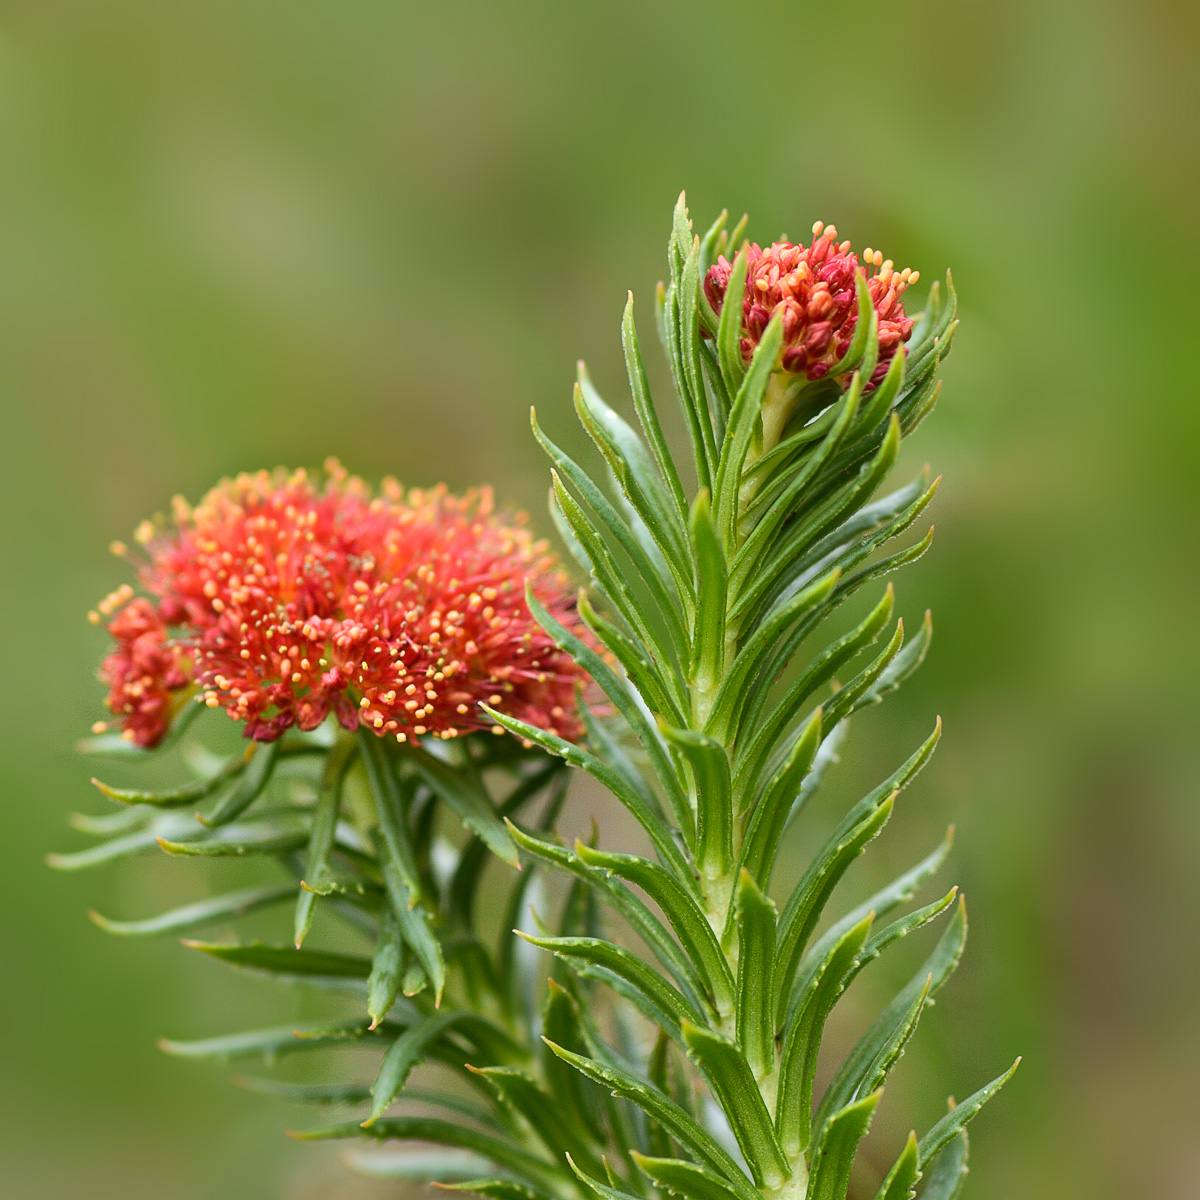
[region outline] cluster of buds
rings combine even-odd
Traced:
[[[856,280],[864,272],[872,304],[878,316],[879,357],[868,387],[881,381],[895,353],[910,336],[914,322],[905,315],[902,297],[907,287],[918,280],[919,272],[899,270],[877,250],[865,249],[861,265],[848,240],[838,243],[836,227],[818,222],[813,226],[813,242],[807,247],[782,240],[764,249],[755,243],[745,246],[747,269],[740,345],[743,358],[748,364],[771,319],[779,313],[784,328],[778,368],[814,381],[825,377],[848,350],[858,319]],[[709,271],[703,284],[707,300],[719,316],[734,264],[722,255]]]
[[[117,551],[135,560],[147,599],[126,586],[108,597],[90,619],[105,624],[117,643],[100,671],[124,736],[142,746],[155,746],[169,727],[174,693],[195,687],[206,705],[222,708],[255,740],[272,741],[292,726],[311,731],[332,714],[349,730],[361,725],[402,741],[427,735],[446,738],[492,726],[479,702],[570,739],[578,735],[575,692],[583,673],[535,622],[524,597],[527,580],[543,607],[565,624],[577,625],[572,596],[545,543],[534,540],[520,518],[498,516],[487,488],[454,497],[443,488],[404,491],[394,480],[385,480],[378,495],[332,460],[319,489],[305,472],[243,475],[219,484],[193,509],[177,498],[171,523],[143,523],[137,534],[145,559],[117,544]]]

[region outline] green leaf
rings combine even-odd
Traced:
[[[399,924],[392,910],[388,906],[381,915],[376,944],[368,980],[368,1014],[371,1018],[371,1028],[377,1027],[390,1011],[396,1001],[407,965],[404,944]]]
[[[763,888],[768,885],[778,847],[803,781],[812,767],[822,742],[823,714],[819,707],[796,736],[791,750],[764,786],[762,794],[751,813],[742,848],[742,865]]]
[[[735,1160],[683,1109],[661,1092],[619,1068],[571,1052],[547,1040],[547,1044],[556,1055],[611,1092],[628,1100],[662,1125],[683,1146],[693,1153],[701,1163],[707,1166],[728,1182],[743,1200],[759,1200],[758,1195]]]
[[[333,848],[340,809],[342,786],[356,746],[352,739],[343,736],[336,741],[326,760],[314,813],[308,848],[304,883],[309,886],[300,889],[297,899],[294,923],[294,940],[296,947],[300,948],[311,927],[317,894],[315,890],[321,886],[329,873],[330,857]]]
[[[404,755],[440,799],[444,800],[466,826],[482,840],[497,857],[519,869],[519,855],[507,829],[480,785],[467,774],[453,767],[421,747],[411,745],[407,747]]]
[[[610,869],[590,866],[570,850],[546,841],[513,827],[512,832],[519,845],[530,853],[591,885],[624,917],[631,927],[674,976],[683,991],[697,1004],[706,989],[696,969],[645,904],[627,888],[610,877]],[[661,868],[656,868],[664,877],[669,874]]]
[[[172,789],[156,791],[116,788],[93,777],[91,783],[108,798],[125,805],[148,805],[158,808],[166,808],[187,806],[202,800],[243,771],[253,755],[255,745],[251,744],[245,750],[234,755],[218,770],[207,779]]]
[[[692,640],[690,671],[698,717],[701,722],[706,719],[717,687],[724,673],[725,624],[727,588],[727,570],[724,552],[713,519],[708,492],[702,489],[697,495],[690,513],[689,531],[694,555],[695,589],[698,600]]]
[[[233,789],[220,800],[208,814],[197,814],[198,821],[211,828],[216,828],[229,824],[242,814],[263,793],[269,782],[277,761],[281,743],[277,741],[257,744],[253,754]]]
[[[585,1130],[592,1139],[601,1140],[603,1135],[598,1116],[594,1092],[581,1075],[561,1060],[542,1043],[541,1066],[550,1092],[565,1107],[570,1125],[580,1130]],[[577,1053],[583,1053],[587,1047],[587,1038],[576,1003],[570,994],[552,978],[547,981],[547,993],[542,1015],[542,1030],[548,1039]]]
[[[924,660],[932,637],[932,621],[931,612],[927,610],[918,633],[885,669],[876,681],[854,706],[859,708],[871,703],[878,703],[889,693],[895,690],[915,672]]]
[[[779,470],[776,477],[780,486],[772,487],[765,481],[760,481],[755,499],[747,508],[747,518],[757,516],[756,524],[737,550],[730,565],[733,602],[730,616],[739,616],[767,589],[756,589],[747,595],[746,587],[755,576],[755,566],[768,549],[784,524],[795,515],[797,501],[805,495],[811,482],[840,445],[858,410],[862,387],[857,377],[838,406],[836,418],[825,438],[799,471]]]
[[[570,1153],[581,1160],[589,1170],[603,1170],[604,1163],[582,1132],[572,1126],[556,1100],[528,1074],[513,1067],[491,1067],[474,1072],[489,1081],[505,1104],[522,1118],[541,1141],[555,1161],[560,1161]]]
[[[156,839],[159,847],[168,854],[184,856],[213,857],[239,857],[286,854],[302,849],[308,843],[308,836],[301,830],[290,831],[272,822],[248,822],[224,826],[214,834],[201,841],[174,840],[161,836]]]
[[[936,993],[955,969],[965,946],[967,927],[965,903],[961,898],[954,917],[933,952],[908,983],[887,1006],[858,1042],[836,1073],[818,1108],[814,1124],[818,1129],[831,1112],[879,1086],[904,1048],[916,1025],[927,999]]]
[[[378,1120],[401,1092],[412,1069],[424,1058],[428,1048],[448,1031],[470,1019],[472,1014],[461,1011],[451,1011],[427,1016],[403,1031],[389,1049],[383,1059],[376,1079],[371,1090],[372,1104],[369,1116],[361,1124],[367,1129]]]
[[[370,960],[360,957],[325,951],[297,949],[293,946],[276,946],[257,942],[245,944],[229,943],[212,943],[185,939],[184,946],[235,966],[296,979],[315,980],[345,979],[366,980],[370,973]]]
[[[748,259],[745,251],[739,251],[734,259],[723,299],[716,338],[721,372],[731,393],[735,393],[741,388],[746,372],[741,345],[743,322],[743,302],[748,270]]]
[[[776,368],[782,337],[782,318],[776,315],[771,320],[754,352],[750,365],[734,398],[730,420],[723,445],[713,495],[715,522],[727,547],[737,546],[740,509],[742,473],[746,458],[756,431],[761,431],[764,400]]]
[[[718,738],[725,732],[734,730],[740,726],[739,715],[744,710],[748,695],[755,687],[770,686],[774,679],[760,680],[766,665],[778,656],[780,639],[792,625],[828,599],[838,581],[839,572],[834,570],[778,604],[741,648],[722,682],[705,731]]]
[[[693,413],[701,441],[705,472],[699,479],[699,486],[711,488],[718,460],[717,445],[700,368],[699,301],[702,290],[699,277],[700,238],[693,238],[679,278],[676,294],[675,314],[679,352],[678,360],[680,369],[677,373],[675,382],[682,398]]]
[[[831,1120],[815,1153],[807,1196],[808,1200],[844,1200],[847,1193],[851,1168],[859,1143],[869,1127],[872,1115],[882,1094],[880,1090],[840,1110]]]
[[[657,465],[672,497],[681,525],[688,511],[683,488],[676,467],[660,425],[640,351],[634,319],[634,298],[630,291],[622,322],[622,341],[631,393],[635,409]]]
[[[851,483],[842,486],[809,516],[800,518],[784,529],[777,543],[750,564],[757,579],[739,594],[731,613],[736,616],[750,613],[763,598],[802,572],[805,552],[815,543],[843,523],[848,515],[862,506],[890,471],[899,452],[901,437],[899,420],[893,415],[886,435],[876,456],[864,465]],[[774,519],[769,514],[755,529],[746,546]]]
[[[681,1022],[699,1018],[700,1014],[689,1001],[660,975],[634,954],[603,939],[590,937],[538,937],[517,930],[517,935],[531,944],[568,959],[577,959],[602,968],[623,979],[644,996],[672,1027],[677,1028]]]
[[[816,941],[802,959],[799,975],[802,979],[824,956],[830,947],[844,933],[869,914],[879,918],[914,896],[918,888],[940,868],[948,855],[953,841],[953,827],[950,827],[944,840],[934,851],[906,873],[874,894],[837,922]]]
[[[294,1083],[265,1078],[235,1075],[230,1078],[234,1085],[244,1090],[302,1104],[331,1105],[357,1105],[370,1099],[370,1089],[363,1085],[351,1083],[311,1084]]]
[[[809,698],[835,675],[839,668],[876,640],[879,634],[889,621],[894,602],[894,588],[889,584],[881,601],[859,625],[818,654],[779,700],[743,750],[739,752],[735,773],[735,787],[746,787],[764,773],[764,766],[780,734],[792,721]]]
[[[519,1147],[512,1138],[504,1138],[432,1117],[396,1116],[378,1120],[366,1130],[354,1121],[311,1131],[291,1133],[297,1140],[322,1140],[370,1137],[379,1140],[412,1140],[461,1148],[476,1152],[502,1168],[509,1170],[537,1185],[549,1183],[553,1191],[559,1190],[554,1185],[562,1176],[560,1171],[546,1160]]]
[[[559,647],[567,651],[601,688],[628,723],[639,739],[674,811],[685,810],[687,802],[672,763],[659,734],[642,701],[597,653],[550,615],[527,585],[526,599],[531,613],[540,626],[547,632]],[[669,841],[666,831],[660,831],[660,838]]]
[[[699,1165],[682,1159],[663,1157],[649,1157],[634,1151],[633,1158],[637,1165],[659,1188],[685,1200],[739,1200],[739,1194],[719,1176]]]
[[[770,979],[774,964],[776,913],[775,906],[759,888],[748,871],[743,869],[739,876],[736,907],[739,950],[737,1024],[738,1039],[755,1080],[759,1080],[775,1069],[774,1021],[769,988],[763,982]]]
[[[412,949],[426,976],[434,987],[436,1005],[440,1005],[445,975],[445,966],[440,946],[430,927],[429,914],[419,902],[423,890],[417,869],[411,834],[405,819],[399,785],[381,740],[370,730],[359,728],[357,738],[375,804],[381,839],[381,866],[391,906],[405,941]]]
[[[968,1140],[965,1130],[958,1134],[934,1157],[928,1172],[928,1178],[922,1193],[922,1200],[954,1200],[959,1195],[968,1171]]]
[[[673,593],[674,587],[682,586],[685,596],[689,577],[678,563],[673,563],[665,557],[661,560],[666,569],[665,575],[649,551],[645,548],[631,525],[610,501],[603,491],[577,463],[544,434],[537,422],[535,412],[531,409],[531,421],[535,436],[554,465],[555,471],[569,481],[595,514],[600,523],[599,531],[587,520],[587,528],[611,537],[625,552],[652,591],[653,597],[662,608],[677,650],[682,651],[683,629],[674,616],[677,600]],[[657,542],[633,507],[627,510],[636,517],[649,536],[651,545],[661,552]],[[579,536],[575,521],[571,520],[572,529]],[[595,539],[581,539],[586,547]]]
[[[786,904],[780,920],[777,935],[778,954],[774,981],[777,1025],[784,1019],[793,983],[801,957],[828,897],[850,864],[879,832],[890,817],[894,801],[894,793],[872,808],[860,803],[825,844],[804,875]]]
[[[480,1178],[452,1184],[438,1183],[437,1186],[443,1189],[464,1192],[485,1197],[489,1200],[555,1200],[550,1193],[536,1190],[508,1179],[484,1179]]]
[[[588,847],[577,840],[574,854],[585,864],[633,883],[648,895],[663,912],[703,982],[705,991],[719,1014],[732,1011],[735,985],[727,961],[714,932],[693,894],[682,886],[672,874],[662,867],[639,856],[602,851]]]
[[[371,1034],[365,1021],[358,1017],[342,1021],[317,1021],[306,1024],[292,1024],[190,1041],[159,1039],[158,1047],[174,1057],[227,1060],[261,1055],[270,1062],[285,1053],[304,1051],[330,1045],[344,1045],[359,1042],[373,1046],[377,1037],[393,1036],[405,1026],[387,1022]]]
[[[369,729],[360,726],[356,735],[375,805],[380,830],[384,838],[388,857],[393,863],[408,892],[404,907],[415,905],[423,890],[409,828],[405,819],[404,806],[399,785],[382,739]]]
[[[185,931],[233,917],[238,917],[293,897],[297,889],[293,883],[279,885],[248,888],[179,907],[140,921],[117,921],[102,916],[94,911],[88,914],[92,921],[107,932],[123,936],[148,936]]]
[[[830,948],[817,969],[807,981],[789,1018],[783,1038],[776,1109],[776,1127],[783,1151],[793,1162],[807,1146],[811,1132],[813,1088],[824,1025],[830,1011],[846,987],[874,918],[869,914],[856,925],[845,932]]]
[[[543,729],[502,713],[485,704],[479,707],[500,725],[517,736],[542,747],[572,765],[586,771],[616,795],[648,834],[661,859],[679,878],[690,878],[690,870],[668,830],[645,797],[633,789],[624,777],[596,756],[583,748]]]
[[[791,1170],[776,1138],[772,1121],[746,1057],[737,1045],[712,1031],[687,1023],[682,1026],[683,1036],[690,1056],[700,1069],[727,1118],[758,1187],[776,1188],[791,1175]]]
[[[919,1156],[922,1167],[929,1163],[967,1124],[998,1091],[1010,1080],[1022,1061],[1019,1057],[1008,1070],[960,1103],[930,1129],[919,1142]]]
[[[695,807],[697,815],[697,832],[694,853],[696,865],[703,879],[710,882],[727,877],[733,865],[731,781],[728,757],[724,748],[715,740],[703,734],[670,726],[664,722],[660,726],[668,739],[676,746],[690,766],[695,786]]]
[[[640,1200],[635,1194],[620,1188],[604,1184],[579,1168],[572,1157],[568,1153],[566,1160],[577,1177],[586,1187],[604,1200]]]
[[[876,1196],[876,1200],[912,1200],[915,1194],[915,1187],[920,1177],[918,1166],[918,1145],[915,1133],[910,1132],[905,1148],[885,1178]]]
[[[46,864],[56,870],[78,870],[148,851],[159,845],[164,827],[176,831],[179,836],[195,835],[196,825],[190,818],[179,818],[168,825],[160,821],[155,823],[148,829],[120,836],[83,850],[64,854],[52,853],[46,855]]]
[[[827,727],[831,729],[854,710],[858,701],[868,692],[898,655],[904,639],[903,619],[898,619],[893,636],[874,660],[843,687],[836,691],[825,706],[825,719]]]
[[[829,373],[836,377],[857,369],[862,362],[868,348],[870,333],[869,319],[873,308],[868,286],[864,274],[860,272],[856,277],[856,295],[857,317],[854,333],[843,357],[832,366]],[[864,378],[869,378],[870,372],[862,372]]]
[[[613,410],[605,403],[593,386],[583,365],[579,364],[578,381],[574,396],[576,410],[581,422],[608,464],[621,490],[640,517],[669,562],[673,560],[681,576],[686,577],[688,559],[684,530],[673,501],[652,459],[637,433]]]

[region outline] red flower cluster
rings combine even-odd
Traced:
[[[140,580],[157,604],[124,588],[108,597],[93,620],[116,614],[107,626],[118,643],[101,670],[125,736],[145,747],[158,743],[169,724],[171,693],[196,683],[209,707],[223,707],[257,741],[276,740],[286,728],[315,729],[331,711],[347,729],[363,726],[404,739],[429,735],[446,738],[490,726],[480,702],[568,738],[579,734],[573,694],[583,672],[536,624],[524,599],[527,578],[539,600],[561,622],[577,625],[573,600],[544,543],[535,541],[519,519],[508,523],[494,513],[491,492],[484,488],[456,498],[442,487],[404,492],[394,480],[386,480],[378,496],[332,461],[320,490],[304,472],[244,475],[220,484],[193,510],[177,499],[173,529],[144,524],[137,533],[149,556],[140,566]]]
[[[881,381],[897,349],[908,339],[914,322],[905,315],[902,298],[907,287],[918,280],[920,274],[906,269],[899,271],[878,251],[864,250],[862,267],[848,240],[837,244],[837,228],[815,223],[811,247],[778,241],[764,250],[755,243],[747,246],[748,270],[743,302],[742,356],[748,364],[772,317],[782,313],[783,339],[779,364],[782,369],[817,381],[847,352],[857,322],[856,277],[866,266],[873,269],[867,280],[872,303],[878,315],[879,359],[869,385]],[[709,271],[704,282],[705,293],[714,310],[720,314],[733,264],[722,255]]]

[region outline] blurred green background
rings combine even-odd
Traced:
[[[872,783],[943,714],[948,736],[866,871],[900,867],[957,821],[954,873],[972,900],[969,955],[902,1067],[880,1142],[937,1115],[948,1091],[963,1095],[1023,1051],[1025,1068],[975,1128],[970,1197],[1195,1197],[1200,1164],[1196,1124],[1200,736],[1196,735],[1198,552],[1196,334],[1198,8],[1169,0],[864,3],[475,0],[421,6],[405,0],[7,0],[0,23],[0,336],[5,444],[3,523],[4,951],[0,1011],[0,1191],[6,1196],[197,1200],[384,1196],[383,1189],[347,1178],[334,1153],[288,1143],[280,1131],[307,1116],[232,1090],[219,1071],[161,1057],[153,1040],[289,1019],[293,999],[166,945],[109,940],[86,921],[86,909],[142,916],[175,887],[176,865],[150,859],[89,875],[53,876],[41,856],[78,843],[65,814],[100,806],[70,745],[101,711],[94,671],[104,640],[82,617],[125,573],[104,549],[178,490],[193,498],[226,471],[340,455],[353,470],[417,483],[493,481],[502,495],[544,514],[545,470],[526,427],[529,404],[572,449],[583,446],[568,405],[574,360],[584,356],[609,399],[624,404],[617,327],[627,287],[639,296],[645,341],[674,198],[683,186],[700,224],[726,205],[763,241],[822,219],[932,278],[954,268],[963,321],[940,408],[906,453],[945,472],[934,552],[898,580],[902,613],[936,612],[934,650],[905,696],[864,718],[842,768],[845,787]]]

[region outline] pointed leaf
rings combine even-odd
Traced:
[[[687,510],[682,484],[660,425],[640,352],[633,313],[634,301],[631,291],[623,316],[622,327],[622,340],[629,382],[635,409],[656,462],[673,500],[681,523]]]
[[[919,1146],[920,1162],[924,1168],[967,1124],[994,1095],[1010,1080],[1022,1061],[1019,1057],[1008,1070],[960,1103],[932,1127],[920,1141]]]
[[[732,1011],[735,985],[726,958],[708,921],[692,893],[685,889],[674,876],[662,867],[638,856],[596,850],[576,841],[575,854],[583,863],[633,883],[647,894],[663,912],[704,982],[705,989],[720,1014]]]
[[[470,1018],[471,1014],[460,1011],[451,1011],[427,1016],[405,1030],[391,1046],[383,1059],[375,1082],[371,1089],[372,1103],[370,1114],[362,1123],[363,1128],[368,1128],[378,1120],[401,1092],[412,1070],[425,1056],[427,1049],[448,1031]]]
[[[735,1160],[682,1108],[659,1091],[619,1068],[605,1065],[593,1059],[572,1053],[547,1041],[553,1052],[589,1078],[631,1102],[666,1128],[675,1139],[695,1155],[699,1161],[728,1182],[743,1200],[759,1200],[758,1195]]]
[[[774,982],[777,1025],[783,1021],[796,972],[804,950],[830,894],[851,863],[888,822],[894,802],[894,793],[874,807],[857,806],[826,843],[803,877],[786,904],[778,926],[777,938],[778,952]]]
[[[690,878],[690,870],[668,830],[645,797],[633,789],[620,774],[587,750],[552,733],[502,713],[485,704],[479,707],[501,726],[517,736],[542,747],[572,765],[585,770],[616,795],[648,834],[661,859],[679,878]]]
[[[811,1131],[813,1087],[825,1020],[843,990],[872,924],[872,915],[868,914],[833,944],[800,993],[783,1035],[776,1107],[776,1129],[784,1153],[793,1162],[807,1148]]]
[[[396,1001],[407,965],[407,958],[399,924],[391,908],[387,906],[381,914],[376,944],[368,980],[368,1014],[371,1018],[372,1028],[378,1026],[390,1011]]]
[[[770,991],[763,983],[770,978],[774,966],[776,911],[774,904],[761,891],[748,871],[744,869],[740,872],[736,906],[739,951],[737,1025],[738,1039],[755,1079],[760,1080],[775,1069],[774,1022]]]
[[[297,948],[301,946],[311,926],[316,898],[315,889],[321,885],[328,874],[340,809],[342,785],[354,752],[354,742],[343,735],[335,744],[327,756],[312,822],[304,880],[308,887],[299,891],[294,922],[294,941]]]
[[[412,1140],[457,1147],[475,1152],[499,1166],[535,1184],[548,1184],[556,1192],[555,1182],[562,1177],[559,1170],[546,1160],[519,1147],[512,1138],[503,1138],[462,1125],[431,1117],[398,1116],[380,1119],[366,1130],[355,1121],[291,1135],[299,1140],[322,1140],[369,1137],[380,1140]]]
[[[463,771],[457,769],[417,745],[406,746],[405,757],[433,790],[456,814],[466,827],[478,836],[495,855],[511,865],[519,868],[519,859],[516,848],[502,820],[497,814],[489,798],[478,784]]]
[[[807,1200],[844,1200],[847,1193],[851,1168],[859,1143],[869,1127],[872,1115],[882,1093],[878,1091],[839,1111],[830,1122],[814,1155]]]
[[[254,748],[252,744],[226,761],[221,768],[208,778],[195,783],[160,791],[151,791],[117,788],[104,783],[96,778],[91,779],[92,784],[110,799],[126,805],[148,805],[158,808],[181,807],[191,805],[205,798],[243,771],[252,757]]]
[[[661,1189],[684,1200],[738,1200],[739,1194],[718,1175],[694,1163],[681,1159],[665,1157],[648,1157],[635,1151],[632,1156],[640,1169]]]
[[[217,803],[211,812],[197,815],[197,819],[207,826],[214,828],[229,824],[244,812],[266,789],[278,759],[280,747],[280,741],[256,743],[256,749],[232,790]]]
[[[967,927],[965,902],[960,899],[955,915],[933,952],[908,983],[888,1005],[858,1042],[836,1073],[818,1108],[814,1124],[817,1129],[830,1113],[879,1086],[904,1048],[916,1025],[927,999],[938,991],[955,969],[965,946]]]
[[[538,937],[519,932],[524,941],[568,959],[578,959],[605,969],[623,979],[642,994],[676,1026],[681,1022],[700,1018],[700,1014],[671,984],[634,954],[603,939],[588,937]]]
[[[366,980],[370,972],[370,961],[361,957],[326,951],[297,949],[293,946],[276,946],[257,942],[245,944],[227,943],[211,943],[185,939],[183,943],[186,947],[235,966],[298,979],[316,980],[339,979]]]
[[[737,1045],[715,1033],[687,1023],[682,1028],[689,1055],[701,1070],[728,1120],[757,1185],[774,1189],[791,1175],[791,1169],[778,1143],[771,1118],[745,1056]]]
[[[94,911],[88,914],[92,921],[107,932],[123,936],[147,936],[188,931],[197,927],[234,917],[238,917],[293,897],[297,890],[291,882],[279,885],[243,889],[183,906],[140,921],[117,921],[102,916]]]

